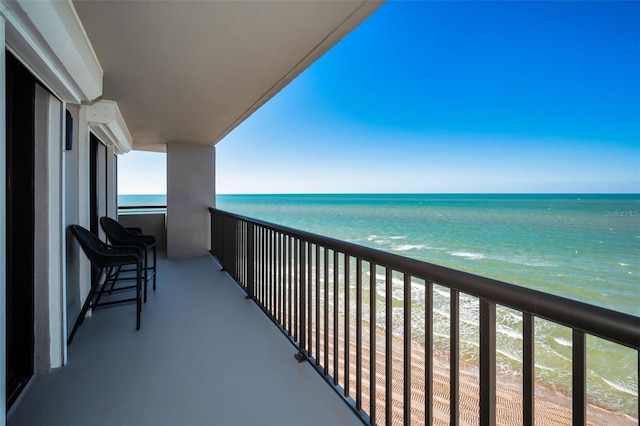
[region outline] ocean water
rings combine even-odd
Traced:
[[[122,211],[122,212],[133,213],[139,213],[143,211],[149,212],[160,213],[166,212],[166,207],[162,208],[157,206],[166,206],[166,194],[144,194],[140,195],[120,194],[118,197],[118,207],[129,207],[128,209]],[[142,208],[132,208],[130,207],[141,207]],[[149,206],[153,206],[153,208],[149,208]]]
[[[219,195],[217,208],[328,236],[493,278],[634,315],[640,317],[640,196],[636,195],[251,195]],[[631,350],[593,338],[588,338],[588,395],[592,401],[632,414],[637,413],[637,371],[636,354]],[[570,393],[571,331],[546,321],[536,320],[536,376],[538,380],[564,392]],[[506,309],[498,309],[498,363],[504,372],[517,376],[521,365],[522,324],[520,316]],[[477,300],[463,297],[461,301],[461,350],[471,361],[477,356]],[[435,343],[445,348],[448,341],[448,290],[436,287],[434,296],[435,312]],[[384,276],[378,279],[379,291],[384,298]],[[418,304],[425,297],[416,291],[413,302]]]
[[[640,195],[532,195],[386,194],[340,195],[217,195],[217,207],[224,210],[332,237],[566,297],[640,317]],[[594,402],[637,416],[638,378],[636,352],[589,336],[587,362],[588,398]],[[571,331],[537,318],[536,323],[536,378],[551,387],[570,394]],[[522,323],[520,315],[506,309],[497,309],[497,362],[504,373],[518,376],[521,366]],[[477,355],[477,299],[462,297],[461,302],[461,352],[472,361]],[[434,294],[435,344],[445,348],[448,340],[448,290],[436,287]],[[412,297],[414,305],[425,299],[417,290]],[[379,290],[383,289],[384,277],[379,277]]]

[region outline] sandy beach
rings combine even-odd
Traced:
[[[535,425],[572,425],[571,398],[540,383],[536,383]],[[522,425],[522,397],[521,384],[513,377],[498,373],[496,395],[496,416],[498,425]],[[479,425],[479,381],[476,364],[460,361],[459,410],[459,424],[464,425]],[[433,369],[432,387],[433,391],[433,425],[449,425],[449,365],[447,353],[433,352]],[[419,344],[413,344],[411,350],[411,425],[425,424],[425,350]],[[403,341],[394,337],[392,345],[392,411],[392,424],[399,425],[404,424],[403,411],[404,364]],[[386,362],[384,333],[378,330],[376,340],[376,376],[375,380],[376,392],[376,424],[385,424],[385,360]],[[626,415],[616,413],[590,403],[587,408],[587,425],[638,425],[638,420]],[[362,393],[360,399],[363,410],[370,414],[370,346],[368,338],[369,332],[367,323],[363,328],[362,351]],[[349,354],[350,373],[349,378],[349,396],[356,400],[356,329],[351,327]],[[345,345],[341,326],[339,334],[338,376],[340,384],[344,385]],[[331,355],[333,346],[333,332],[329,327],[329,354],[328,373],[334,376],[334,360]],[[324,362],[324,325],[320,323],[319,356],[320,362]],[[314,329],[312,337],[312,356],[316,357],[316,335]]]

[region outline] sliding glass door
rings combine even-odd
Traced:
[[[7,51],[6,60],[6,155],[7,160],[6,175],[6,242],[7,248],[6,271],[6,381],[7,409],[11,406],[34,372],[34,198],[35,118],[34,113],[36,81],[29,71],[14,57]]]

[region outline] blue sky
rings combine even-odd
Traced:
[[[470,192],[640,192],[640,2],[388,2],[217,145],[217,193]],[[144,172],[143,164],[165,161],[162,155],[123,155],[119,175],[125,179],[130,166]],[[143,189],[131,190],[120,184],[120,193],[140,193]]]

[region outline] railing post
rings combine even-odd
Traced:
[[[534,317],[527,313],[523,313],[523,426],[533,426],[535,422],[534,410],[535,400],[535,352],[534,335],[535,331],[534,324]]]
[[[214,211],[210,208],[209,207],[210,217],[210,249],[209,251],[212,256],[215,256],[214,243],[215,226],[214,215],[215,215]]]
[[[369,383],[370,397],[369,402],[370,400],[370,424],[375,425],[376,423],[376,405],[377,399],[376,395],[377,379],[376,364],[377,338],[377,325],[376,302],[376,288],[377,284],[376,269],[376,264],[372,262],[369,262],[369,273],[370,277],[369,284],[369,298],[370,304],[369,321],[370,363],[369,367],[370,379]]]
[[[450,288],[450,403],[450,425],[455,426],[459,424],[459,340],[459,304],[460,296],[459,291]]]
[[[393,371],[392,364],[393,354],[392,350],[393,330],[393,295],[392,291],[393,279],[392,270],[386,267],[385,274],[385,425],[391,425],[393,416],[392,393],[392,375]]]
[[[496,425],[496,305],[485,299],[479,299],[480,307],[480,424],[488,426]]]
[[[573,426],[581,426],[586,425],[586,337],[584,332],[575,329],[573,330],[572,353],[572,384],[573,414]]]
[[[411,392],[412,388],[411,384],[412,374],[412,359],[411,355],[412,349],[412,331],[411,298],[411,276],[404,274],[403,305],[403,313],[404,317],[403,322],[404,346],[403,354],[404,360],[404,375],[403,379],[404,383],[404,388],[403,392],[404,396],[404,413],[403,411],[404,424],[411,424]]]
[[[227,240],[227,217],[223,216],[221,219],[221,224],[220,226],[222,231],[221,236],[220,252],[218,258],[220,262],[221,266],[221,271],[226,271],[225,265],[226,265]]]
[[[359,413],[362,409],[362,261],[360,258],[356,258],[356,409]]]
[[[320,246],[316,244],[315,247],[315,254],[314,258],[315,262],[315,278],[314,282],[315,288],[315,302],[314,300],[315,308],[315,351],[314,355],[315,359],[315,365],[320,366],[321,359],[320,346],[320,315],[321,311],[320,306],[321,297],[320,288],[321,290],[320,273],[321,269],[320,264],[321,255]]]
[[[299,350],[295,357],[299,362],[303,362],[307,360],[304,350],[306,346],[306,267],[305,251],[304,249],[305,243],[300,241],[299,260],[299,288],[298,293],[299,297],[296,302],[299,306],[298,311],[300,314],[300,333]]]
[[[425,402],[424,406],[425,416],[424,422],[426,426],[431,426],[433,423],[433,283],[429,281],[425,280],[425,300],[424,305],[425,313],[424,317],[425,340],[424,344],[425,348],[425,375],[424,379],[425,383]]]
[[[323,256],[324,264],[323,272],[324,278],[324,311],[323,315],[324,335],[324,344],[323,348],[324,354],[324,369],[325,375],[329,374],[329,326],[329,260],[328,262],[329,254],[328,247],[324,247],[324,252]]]
[[[351,308],[350,295],[350,257],[345,253],[344,256],[344,321],[344,351],[345,355],[344,362],[344,393],[345,397],[348,397],[350,393],[350,353],[351,349],[350,340],[350,331],[351,325],[350,312]]]
[[[334,271],[333,278],[333,336],[333,362],[334,360],[333,375],[334,379],[333,382],[336,387],[339,383],[339,325],[338,327],[339,319],[339,298],[338,294],[339,290],[338,286],[339,274],[339,252],[334,250],[333,267]],[[347,356],[347,352],[345,352],[345,359]]]
[[[247,239],[246,243],[247,269],[247,299],[255,299],[255,255],[254,234],[254,230],[255,226],[253,224],[247,223]]]

